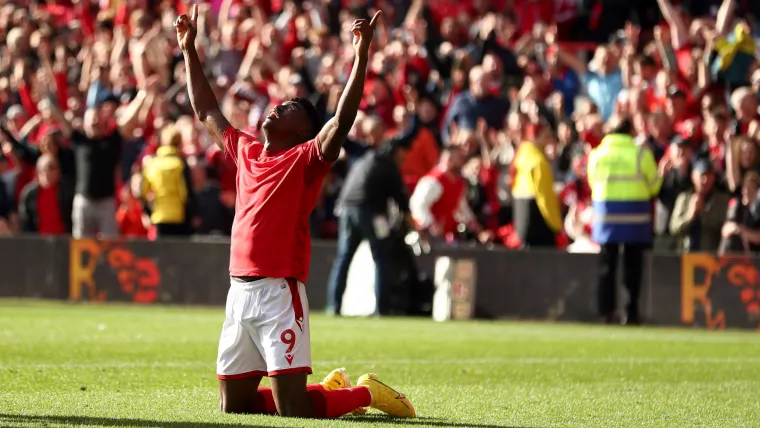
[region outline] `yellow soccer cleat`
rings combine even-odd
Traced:
[[[357,385],[367,387],[370,391],[372,398],[371,407],[375,408],[395,417],[403,417],[408,418],[415,417],[416,413],[410,401],[401,393],[379,381],[375,374],[365,374],[359,378]]]
[[[346,388],[351,388],[350,376],[345,372],[345,368],[337,368],[329,373],[320,384],[327,391],[329,391]],[[352,415],[363,415],[366,413],[366,409],[362,408],[358,408],[351,412]]]

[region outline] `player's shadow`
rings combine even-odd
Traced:
[[[22,426],[48,426],[52,424],[59,424],[67,426],[82,426],[80,425],[99,427],[144,427],[167,428],[225,428],[240,427],[241,423],[205,422],[163,421],[140,419],[74,416],[58,415],[44,416],[46,415],[28,415],[0,414],[0,426],[6,426],[5,423],[14,424],[22,424]],[[263,426],[251,425],[247,423],[244,426],[252,428],[266,428]]]
[[[353,424],[381,424],[385,423],[397,425],[407,425],[411,427],[418,425],[432,426],[436,427],[469,428],[539,428],[537,427],[523,427],[504,425],[496,425],[480,423],[460,423],[450,422],[440,418],[428,417],[418,417],[410,419],[401,419],[383,415],[372,414],[370,415],[344,417],[339,420],[345,421],[349,421]]]
[[[99,427],[146,427],[169,428],[224,428],[241,427],[240,423],[163,421],[140,419],[54,415],[30,415],[0,414],[0,426],[4,426],[4,423],[38,426],[46,426],[52,424],[72,425],[77,426],[83,425]],[[439,418],[425,417],[420,417],[412,419],[401,419],[378,415],[366,415],[359,417],[344,417],[339,420],[356,424],[381,424],[385,423],[410,426],[421,425],[439,427],[468,428],[530,428],[524,427],[471,423],[458,423],[448,422]],[[262,426],[251,425],[247,422],[245,426],[249,428],[265,428]]]

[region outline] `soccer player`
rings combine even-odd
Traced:
[[[355,119],[363,92],[370,45],[380,11],[370,20],[356,20],[352,27],[355,56],[352,72],[338,105],[336,116],[320,129],[315,108],[308,100],[297,98],[280,104],[271,111],[262,126],[264,141],[260,142],[232,127],[222,113],[206,78],[194,44],[197,31],[197,5],[193,5],[190,17],[182,14],[175,23],[179,45],[184,54],[190,99],[196,114],[216,143],[237,165],[237,187],[236,212],[232,231],[230,269],[231,283],[226,306],[226,316],[220,340],[217,364],[222,412],[235,413],[277,413],[283,416],[326,418],[337,417],[365,407],[373,407],[397,417],[415,417],[415,411],[406,396],[380,382],[374,374],[366,374],[359,379],[357,387],[351,388],[348,377],[342,369],[334,370],[321,384],[307,385],[307,375],[312,373],[308,305],[303,282],[307,279],[310,256],[309,215],[315,204],[324,178],[339,155],[343,143]],[[272,388],[258,387],[263,376],[270,376]]]

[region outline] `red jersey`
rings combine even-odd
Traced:
[[[324,159],[319,142],[315,139],[286,150],[275,152],[265,152],[263,143],[230,126],[224,132],[224,151],[237,165],[237,189],[235,213],[231,239],[230,276],[259,276],[277,278],[294,278],[305,283],[309,271],[311,247],[309,228],[309,217],[318,199],[323,181],[332,164]]]
[[[459,207],[467,185],[461,176],[448,173],[437,167],[427,175],[435,178],[442,188],[442,192],[441,196],[430,208],[431,213],[435,219],[437,224],[442,228],[444,233],[456,233],[458,223],[455,218],[455,214]]]
[[[66,227],[63,221],[58,198],[58,186],[56,185],[46,188],[40,186],[38,190],[37,200],[38,218],[38,230],[41,235],[62,235],[66,234]]]

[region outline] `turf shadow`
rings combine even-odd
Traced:
[[[35,426],[45,426],[52,424],[75,425],[73,426],[86,425],[100,427],[128,427],[126,426],[165,428],[224,428],[241,427],[240,423],[202,422],[172,421],[162,421],[142,419],[118,418],[77,416],[55,415],[46,416],[38,415],[30,415],[0,414],[0,427],[4,423],[27,424],[31,424]],[[251,425],[246,423],[246,428],[266,428],[263,426],[259,426]]]
[[[128,427],[126,426],[165,428],[222,428],[241,427],[239,423],[171,421],[162,421],[142,419],[52,415],[30,415],[4,414],[0,413],[0,427],[3,422],[42,425],[56,424],[73,425],[86,425],[104,427]],[[450,428],[531,428],[513,426],[469,423],[465,424],[449,422],[439,418],[425,417],[419,417],[412,419],[402,419],[379,415],[365,415],[357,417],[345,417],[340,420],[353,423],[366,424],[381,424],[385,423],[410,426],[421,425]],[[266,428],[262,426],[250,425],[246,423],[246,428]]]
[[[458,423],[450,422],[440,418],[428,417],[418,417],[410,419],[401,419],[383,415],[377,415],[373,414],[369,415],[344,417],[339,420],[360,424],[381,424],[385,423],[399,425],[407,425],[411,427],[418,425],[422,425],[439,427],[462,428],[539,428],[537,427],[523,427],[503,425],[499,425],[472,423]]]

